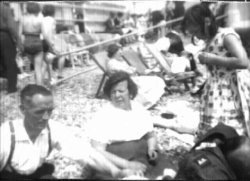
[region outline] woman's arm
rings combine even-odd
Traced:
[[[210,65],[214,65],[221,66],[234,69],[243,69],[247,68],[249,63],[248,60],[246,52],[244,48],[239,40],[235,35],[231,34],[229,35],[227,35],[224,39],[224,46],[228,51],[231,55],[231,57],[225,57],[217,55],[210,53],[201,53],[198,57],[201,63],[207,64]]]
[[[151,133],[150,131],[147,135],[146,134],[147,138],[148,152],[149,160],[155,160],[157,157],[157,138],[153,130]]]
[[[147,138],[148,150],[157,150],[157,138],[153,130],[152,132],[150,132],[145,136],[147,136],[146,140]]]
[[[197,128],[197,127],[190,125],[187,121],[184,125],[184,122],[178,122],[178,120],[176,118],[172,119],[166,119],[168,120],[161,118],[157,118],[159,119],[154,119],[154,123],[153,121],[154,126],[165,128],[171,129],[179,133],[186,134],[184,133],[189,134],[194,134]]]

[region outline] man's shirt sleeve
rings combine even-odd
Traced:
[[[6,121],[6,123],[3,123],[0,127],[0,170],[1,172],[3,168],[4,168],[7,163],[8,158],[10,153],[11,141],[11,135],[9,125]]]

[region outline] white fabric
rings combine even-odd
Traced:
[[[13,123],[15,131],[15,135],[16,141],[13,156],[11,161],[11,165],[18,173],[23,174],[31,174],[39,168],[44,162],[47,157],[48,149],[49,149],[48,132],[47,128],[42,131],[37,138],[34,143],[30,139],[24,127],[22,120],[14,120]],[[53,122],[49,122],[49,126],[51,131],[51,138],[52,148],[60,148],[63,155],[69,157],[73,159],[81,159],[89,163],[89,153],[92,152],[89,144],[85,141],[79,140],[69,133],[66,128],[62,125],[58,123]],[[11,136],[9,125],[10,123],[6,122],[1,125],[0,140],[1,138],[0,157],[0,169],[1,171],[4,167],[10,154]],[[9,166],[7,166],[6,169],[11,170]]]
[[[169,38],[163,37],[160,38],[154,43],[155,47],[159,52],[162,51],[168,51],[168,50],[170,46],[170,42]]]
[[[160,49],[156,47],[155,44],[146,43],[145,45],[150,52],[152,53],[155,58],[166,72],[171,72],[170,66],[166,61],[162,55],[159,50]]]
[[[153,131],[153,122],[152,118],[149,114],[149,112],[145,110],[142,106],[134,101],[131,101],[132,106],[132,110],[129,111],[114,107],[111,103],[106,106],[100,111],[96,113],[88,123],[88,134],[90,138],[99,142],[109,144],[116,141],[127,141],[139,139],[147,133]]]
[[[54,38],[56,27],[56,23],[54,18],[50,16],[47,16],[43,18],[42,21],[42,26],[43,36],[44,36],[43,38],[51,41],[52,42],[53,42],[55,37]]]
[[[107,68],[108,72],[113,73],[117,71],[123,71],[128,73],[131,74],[135,73],[136,69],[136,68],[129,66],[125,61],[121,61],[114,59],[110,59],[107,63]]]
[[[187,58],[183,57],[176,57],[178,56],[172,58],[172,60],[173,60],[171,65],[171,69],[172,73],[178,73],[185,72],[186,69],[190,69],[190,62]]]

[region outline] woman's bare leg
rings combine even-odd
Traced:
[[[62,74],[65,62],[65,57],[60,57],[58,60],[58,77],[63,77]]]
[[[44,77],[42,69],[43,69],[43,52],[38,53],[36,56],[35,54],[34,61],[35,77],[36,84],[41,85],[45,84],[44,83]]]

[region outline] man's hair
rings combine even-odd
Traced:
[[[205,36],[205,18],[209,18],[211,21],[211,23],[209,27],[209,35],[213,37],[217,33],[218,27],[216,21],[216,20],[213,14],[210,10],[206,4],[202,3],[203,4],[198,4],[191,7],[186,11],[184,18],[182,22],[182,30],[185,35],[186,31],[186,30],[188,26],[199,26],[200,29],[203,35],[204,34]]]
[[[238,180],[239,179],[250,180],[250,138],[242,136],[238,136],[240,137],[233,138],[227,141],[226,144],[225,148],[223,148],[225,153],[226,158],[228,162],[235,174]]]
[[[110,98],[111,92],[111,90],[114,86],[123,81],[127,81],[128,83],[128,89],[129,93],[132,97],[133,100],[136,95],[137,95],[138,90],[137,86],[133,81],[128,73],[121,71],[117,72],[112,74],[111,75],[105,84],[104,89],[104,94],[109,98]]]
[[[46,88],[42,86],[34,84],[28,84],[28,85],[24,87],[21,91],[20,95],[21,101],[21,103],[22,105],[25,101],[29,101],[30,98],[37,94],[40,94],[44,96],[50,96],[52,95],[51,91],[50,91]]]
[[[27,5],[27,12],[30,14],[38,14],[39,13],[41,9],[40,10],[40,5],[38,3],[34,2],[28,2]]]
[[[44,17],[49,16],[53,17],[55,13],[55,7],[52,5],[44,5],[42,12],[44,16]]]
[[[165,37],[169,38],[170,42],[170,46],[168,50],[168,52],[178,54],[176,55],[180,55],[182,51],[184,51],[183,41],[182,40],[180,36],[173,32],[168,32],[170,33],[167,33]]]

